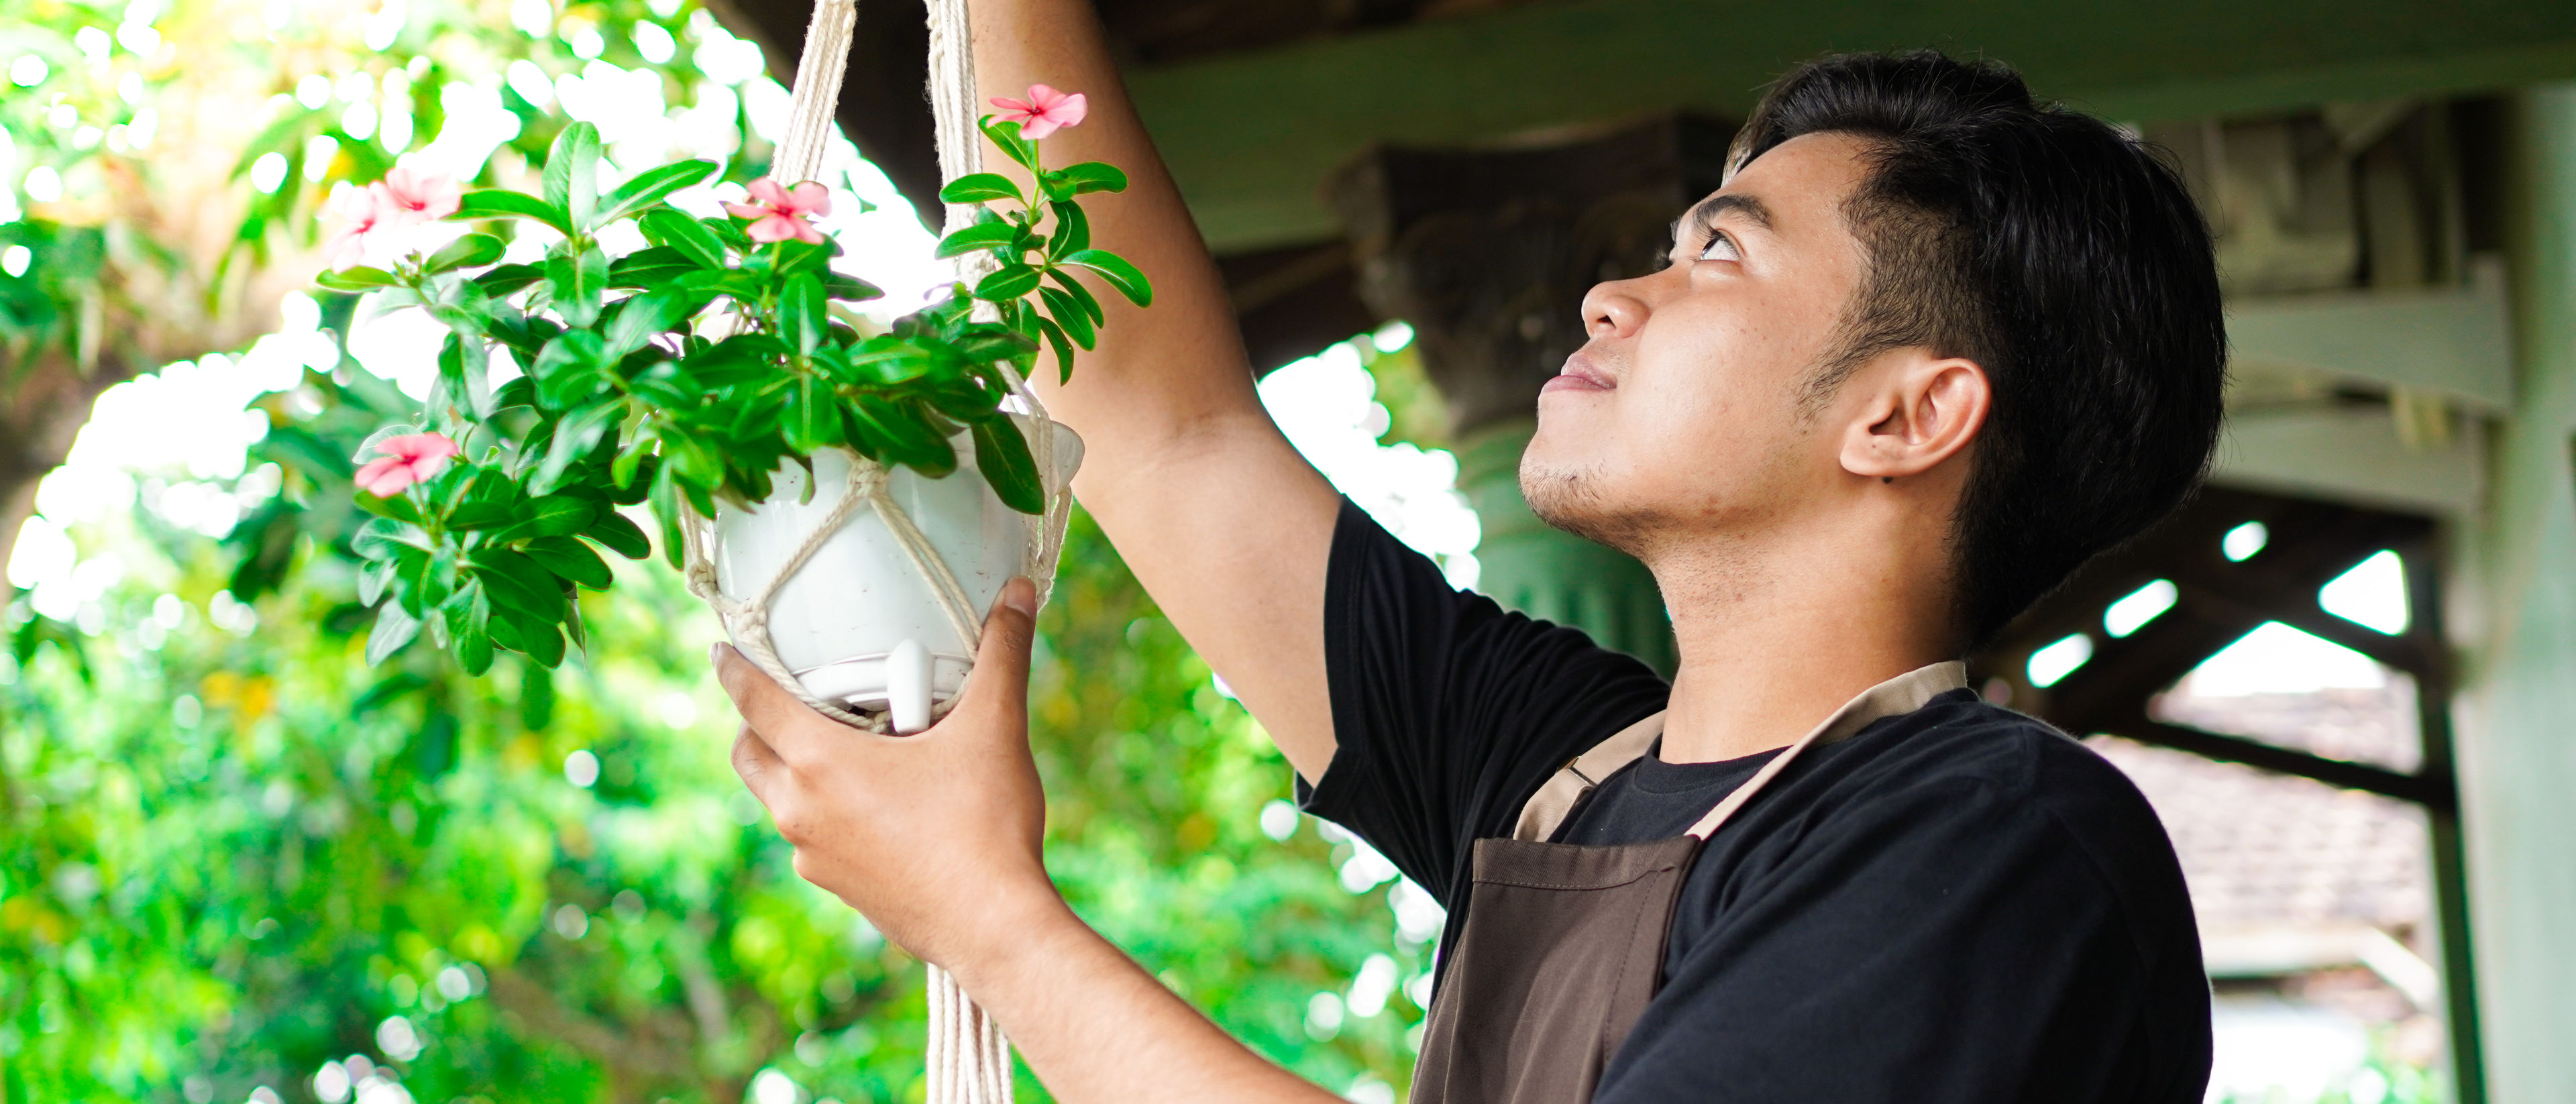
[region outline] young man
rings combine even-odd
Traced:
[[[2011,72],[1927,55],[1830,57],[1785,77],[1740,136],[1729,181],[1677,224],[1669,268],[1595,288],[1582,307],[1591,337],[1546,390],[1521,473],[1526,497],[1550,522],[1634,554],[1653,570],[1674,619],[1682,665],[1669,687],[1636,662],[1463,593],[1339,498],[1265,419],[1215,272],[1077,0],[977,0],[974,44],[987,96],[1043,81],[1092,95],[1091,121],[1054,139],[1055,155],[1120,163],[1136,186],[1095,208],[1096,233],[1155,276],[1163,298],[1148,316],[1113,320],[1102,347],[1050,404],[1090,445],[1077,491],[1167,613],[1279,742],[1309,808],[1365,836],[1452,910],[1414,1097],[1421,1101],[2198,1101],[2209,1064],[2207,997],[2189,903],[2166,836],[2135,789],[2080,744],[1966,691],[1957,657],[2086,560],[2165,514],[2205,471],[2220,418],[2224,339],[2208,234],[2173,173],[2111,127],[2034,102]],[[958,974],[1062,1100],[1330,1100],[1224,1036],[1069,913],[1039,861],[1044,808],[1024,739],[1029,590],[1015,583],[998,607],[965,703],[930,734],[903,740],[857,736],[818,717],[721,649],[720,671],[748,721],[735,761],[797,849],[798,871],[857,906],[905,948]]]

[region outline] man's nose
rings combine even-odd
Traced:
[[[1651,311],[1638,286],[1640,279],[1608,281],[1595,285],[1584,298],[1582,309],[1587,335],[1593,339],[1631,337],[1642,327]]]

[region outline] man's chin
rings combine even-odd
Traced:
[[[1640,527],[1629,513],[1616,507],[1605,493],[1603,473],[1597,468],[1563,467],[1537,462],[1526,455],[1519,471],[1519,484],[1524,500],[1541,521],[1558,529],[1635,556]]]

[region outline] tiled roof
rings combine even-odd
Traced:
[[[2086,742],[2129,774],[2153,804],[2175,843],[2205,933],[2369,924],[2425,951],[2419,939],[2431,906],[2424,814],[2407,803],[2106,736],[2094,736]],[[2329,756],[2411,770],[2419,759],[2411,689],[2402,677],[2392,677],[2389,687],[2227,697],[2165,696],[2155,708],[2159,719],[2256,738]]]

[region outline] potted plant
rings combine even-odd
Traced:
[[[1033,195],[998,173],[953,180],[942,199],[979,207],[975,221],[941,240],[940,257],[989,254],[991,271],[874,335],[843,305],[878,298],[878,289],[828,267],[840,247],[807,220],[831,202],[822,184],[758,180],[726,219],[693,217],[665,201],[718,171],[711,161],[679,161],[599,190],[597,130],[576,122],[555,141],[543,171],[543,195],[458,188],[400,170],[352,199],[320,285],[426,311],[448,328],[420,423],[383,429],[362,448],[357,503],[377,516],[360,530],[361,601],[378,609],[366,654],[377,663],[426,632],[469,672],[484,672],[502,650],[551,668],[584,642],[576,588],[605,589],[613,577],[599,549],[642,560],[652,542],[622,508],[647,504],[674,567],[694,525],[716,575],[719,609],[760,607],[775,658],[812,700],[855,712],[889,709],[898,732],[925,726],[933,697],[954,693],[971,653],[951,612],[960,596],[980,612],[1006,578],[1026,568],[1027,516],[1044,514],[1080,452],[1069,431],[1046,423],[1017,385],[1047,351],[1069,378],[1075,348],[1091,348],[1104,312],[1082,273],[1142,307],[1151,301],[1150,284],[1129,262],[1093,246],[1078,196],[1126,187],[1125,174],[1103,162],[1044,168],[1037,139],[1081,119],[1081,99],[1041,88],[980,123],[988,140],[1035,179]],[[480,228],[377,268],[355,263],[390,237],[435,220],[486,228],[520,219],[560,235],[534,263],[503,263],[503,239]],[[908,539],[870,511],[841,508],[837,489],[868,481],[916,530]],[[954,577],[945,611],[917,553],[926,542]],[[649,246],[611,257],[607,231],[632,220]],[[1043,485],[1032,439],[1057,441],[1058,486]],[[496,349],[524,371],[494,371]]]

